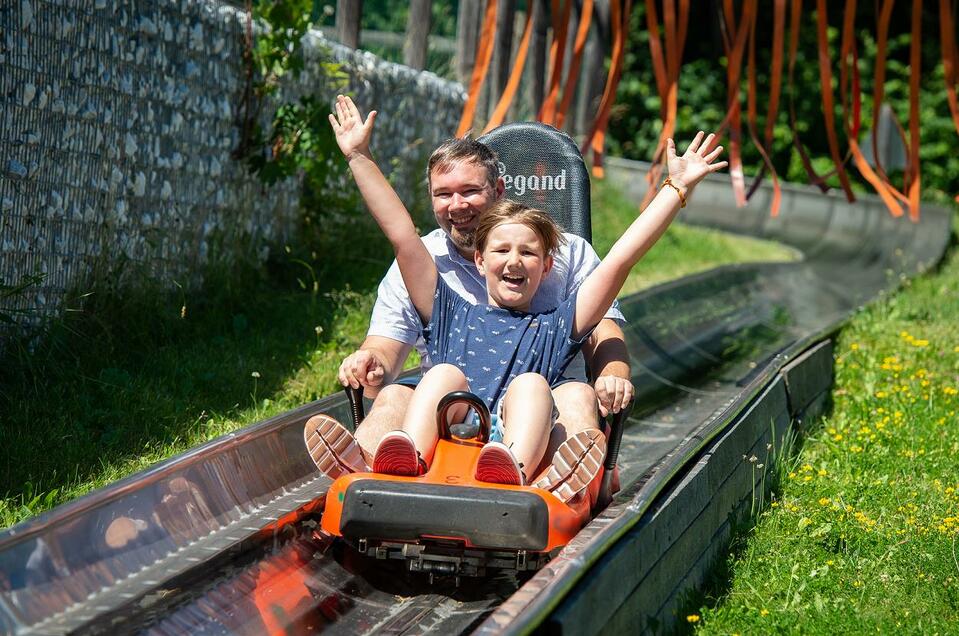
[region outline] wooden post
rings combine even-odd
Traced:
[[[513,35],[516,6],[516,0],[499,0],[497,5],[496,28],[492,65],[490,71],[490,86],[488,108],[491,115],[504,90],[510,74]]]
[[[335,19],[335,26],[337,37],[340,43],[354,49],[359,46],[360,23],[362,12],[362,0],[337,0]]]
[[[459,4],[459,11],[457,19],[457,44],[456,61],[457,77],[464,86],[468,87],[472,76],[480,30],[480,23],[484,3],[483,0],[461,0]]]
[[[405,41],[403,50],[404,58],[404,64],[412,68],[420,70],[425,69],[428,47],[428,39],[431,26],[431,8],[432,0],[411,0]]]
[[[549,0],[536,0],[534,4],[533,22],[529,56],[529,89],[527,93],[530,110],[534,117],[538,112],[545,96],[546,76],[548,71],[547,66],[547,51],[548,31],[550,26],[549,5]]]

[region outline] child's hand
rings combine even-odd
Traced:
[[[729,162],[723,161],[714,163],[723,150],[722,146],[713,147],[719,139],[711,132],[703,141],[704,131],[699,131],[682,156],[677,156],[673,139],[667,139],[667,166],[671,182],[678,187],[685,189],[684,197],[688,197],[694,186],[708,174],[725,168]]]
[[[356,106],[349,96],[338,95],[335,104],[336,115],[330,114],[328,117],[334,131],[337,143],[339,147],[348,161],[358,155],[369,156],[369,143],[372,135],[373,125],[377,112],[372,110],[364,123]]]

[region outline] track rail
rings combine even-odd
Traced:
[[[711,180],[700,185],[697,200],[715,202],[687,221],[751,229],[751,233],[793,244],[807,255],[803,262],[726,267],[668,283],[625,299],[622,304],[629,321],[626,331],[640,406],[630,419],[621,453],[623,491],[547,568],[526,580],[508,576],[466,583],[459,588],[431,587],[389,565],[354,559],[314,530],[329,480],[316,474],[302,447],[302,424],[313,414],[326,411],[348,422],[346,399],[331,396],[214,441],[17,526],[0,535],[0,630],[17,634],[83,631],[193,633],[201,629],[223,632],[256,632],[284,627],[325,628],[344,633],[464,632],[517,633],[534,629],[559,610],[585,576],[605,576],[598,563],[640,524],[669,486],[689,471],[694,460],[772,389],[786,365],[839,327],[853,310],[908,275],[935,264],[944,252],[951,228],[948,210],[924,208],[922,224],[889,217],[878,201],[868,199],[855,204],[787,187],[779,219],[768,219],[761,200],[742,210],[733,208],[725,185]],[[629,184],[641,183],[642,165],[611,161],[610,171]]]

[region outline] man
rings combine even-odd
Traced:
[[[394,382],[422,331],[422,323],[415,313],[395,261],[380,285],[368,335],[359,349],[342,361],[338,376],[343,386],[362,387],[366,396],[375,399],[370,412],[354,434],[363,460],[353,447],[343,449],[343,457],[334,457],[334,462],[360,471],[370,464],[381,437],[400,428],[416,382]],[[469,138],[448,140],[433,153],[428,163],[428,181],[431,203],[439,228],[422,239],[436,261],[439,274],[455,291],[472,303],[486,302],[486,285],[473,262],[473,241],[479,215],[505,194],[495,154],[483,144]],[[615,305],[591,335],[583,354],[596,379],[593,386],[586,383],[585,366],[572,364],[566,376],[580,380],[564,383],[555,390],[556,407],[559,413],[543,463],[547,466],[555,450],[568,437],[580,431],[598,427],[597,404],[603,415],[621,410],[632,397],[633,388],[629,380],[628,356],[621,327],[614,321],[624,319]],[[571,293],[599,261],[587,241],[567,233],[568,242],[556,257],[556,263],[534,299],[533,310],[552,309]],[[422,358],[424,368],[429,366],[428,358]]]

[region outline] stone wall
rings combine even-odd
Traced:
[[[289,239],[296,226],[300,187],[294,180],[266,187],[230,157],[239,137],[236,117],[245,74],[242,62],[247,15],[215,0],[90,0],[82,4],[60,0],[11,0],[0,5],[0,281],[14,286],[30,275],[43,274],[43,281],[14,296],[0,294],[0,314],[11,316],[23,327],[59,314],[68,293],[85,291],[101,279],[149,277],[168,283],[197,285],[214,253],[227,262],[247,255],[266,259],[269,247]],[[461,86],[324,41],[317,31],[305,38],[307,68],[294,85],[284,87],[284,99],[315,92],[328,101],[334,96],[318,71],[321,62],[342,62],[357,102],[380,110],[373,149],[385,170],[395,167],[394,180],[405,199],[423,184],[422,170],[427,152],[454,131],[465,96]]]

